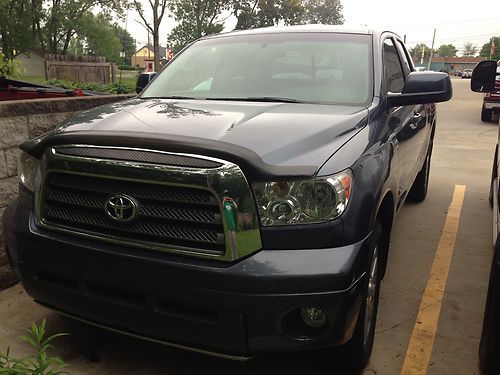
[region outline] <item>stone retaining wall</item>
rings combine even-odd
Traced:
[[[33,138],[50,130],[61,123],[75,113],[101,105],[123,100],[133,97],[133,95],[108,95],[110,96],[80,97],[9,101],[0,102],[0,216],[8,204],[17,196],[19,179],[17,174],[20,151],[18,146],[25,141]],[[0,289],[4,288],[15,283],[15,279],[10,271],[6,254],[3,247],[2,223],[0,221]]]

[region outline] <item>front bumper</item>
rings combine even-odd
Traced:
[[[487,109],[493,109],[500,110],[500,100],[496,101],[484,101],[483,104],[484,108]]]
[[[231,264],[199,259],[187,258],[159,252],[146,252],[124,246],[120,247],[38,229],[35,224],[32,211],[17,200],[7,208],[4,215],[6,245],[14,267],[19,273],[26,291],[38,302],[68,315],[121,332],[210,352],[227,354],[231,356],[245,356],[260,352],[319,348],[343,344],[351,337],[358,315],[364,283],[365,256],[370,236],[358,243],[337,248],[293,250],[263,250]],[[307,330],[302,327],[298,309],[305,306],[319,306],[328,313],[328,324],[320,329]]]

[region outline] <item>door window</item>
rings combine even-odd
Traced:
[[[397,40],[397,43],[399,47],[399,53],[401,57],[404,69],[406,74],[404,75],[407,75],[413,70],[411,60],[408,54],[407,50],[401,41]]]
[[[396,48],[392,40],[388,38],[384,41],[383,48],[383,59],[386,88],[388,92],[398,93],[402,92],[403,87],[404,83],[404,75]]]

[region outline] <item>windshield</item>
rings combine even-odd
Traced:
[[[167,66],[143,93],[142,98],[165,97],[222,100],[258,100],[350,104],[365,104],[370,100],[373,92],[371,74],[372,70],[371,37],[367,35],[328,33],[282,33],[280,34],[236,35],[198,41],[187,49]]]

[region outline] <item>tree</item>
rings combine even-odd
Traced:
[[[70,42],[68,52],[75,55],[84,55],[103,56],[115,63],[121,65],[128,59],[128,64],[130,64],[130,58],[135,51],[135,41],[127,31],[112,22],[106,15],[102,14],[95,15],[89,12],[81,18],[82,24],[77,33]],[[125,58],[120,57],[120,52],[125,52]]]
[[[462,55],[462,56],[467,57],[472,57],[476,56],[478,51],[478,47],[474,45],[474,44],[470,42],[466,42],[464,45],[464,49]]]
[[[154,63],[156,69],[158,70],[160,66],[159,33],[159,29],[167,8],[167,0],[147,0],[150,6],[153,14],[153,22],[151,23],[146,20],[145,13],[141,3],[137,0],[133,0],[133,4],[138,13],[142,20],[144,25],[151,33],[153,37]]]
[[[343,7],[340,0],[305,0],[303,3],[304,10],[304,14],[302,18],[303,23],[328,24],[343,24],[344,20],[342,12]]]
[[[424,56],[423,61],[428,61],[430,57],[431,48],[430,48],[426,45],[423,43],[421,43],[410,49],[410,53],[412,57],[415,62],[420,62],[420,61],[422,57],[422,51],[424,51]]]
[[[2,55],[2,60],[6,62],[11,60],[18,55],[28,53],[33,44],[33,38],[29,31],[31,27],[32,14],[31,1],[27,0],[0,0],[0,43]]]
[[[119,37],[121,46],[121,51],[124,52],[125,56],[124,58],[120,60],[120,64],[129,65],[131,64],[131,58],[136,50],[136,45],[135,40],[128,31],[119,26],[115,24],[113,27],[115,34]]]
[[[96,6],[99,6],[101,14],[109,16],[111,12],[117,15],[122,15],[126,0],[41,0],[45,3],[41,23],[42,26],[39,31],[41,34],[41,46],[43,50],[47,49],[51,53],[57,54],[58,53],[66,54],[72,39],[81,29],[86,27],[84,20],[87,14],[93,10]]]
[[[458,50],[455,46],[451,44],[445,44],[447,45],[442,44],[437,50],[438,55],[442,57],[455,57]]]
[[[170,4],[170,9],[175,19],[178,23],[169,35],[168,39],[170,48],[177,52],[192,41],[197,39],[203,36],[221,32],[224,28],[223,21],[218,19],[222,11],[229,9],[230,4],[228,0],[177,0]]]
[[[257,27],[261,27],[277,25],[281,23],[288,25],[297,23],[301,23],[304,15],[304,6],[300,0],[234,0],[232,7],[233,14],[237,19],[237,24],[235,29],[248,29]]]
[[[494,36],[496,37],[491,37],[488,43],[484,44],[481,50],[480,55],[486,59],[499,60],[500,60],[500,36]],[[490,57],[492,44],[494,44],[494,54]]]
[[[120,58],[121,46],[119,34],[117,34],[113,26],[106,17],[100,14],[98,15],[89,14],[89,20],[85,29],[84,28],[86,43],[86,54],[94,56],[106,56],[111,62],[120,63]]]

